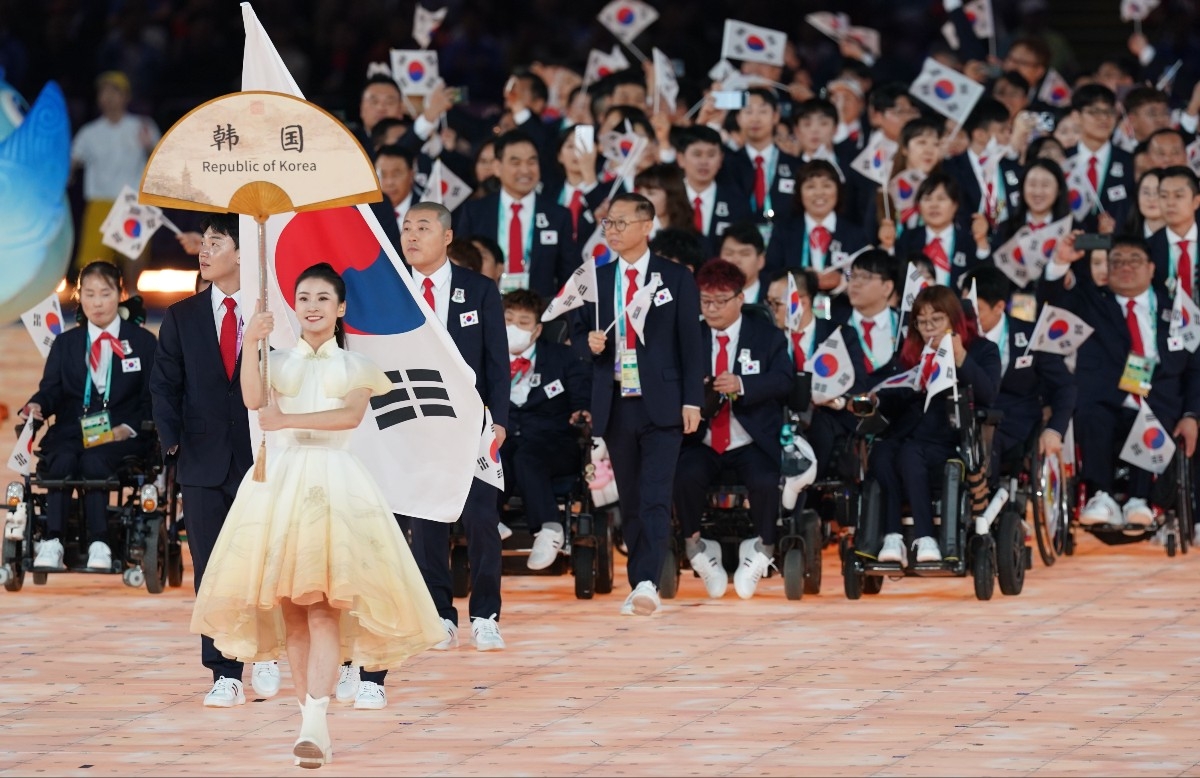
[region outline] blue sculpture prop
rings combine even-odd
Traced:
[[[74,238],[70,206],[65,192],[70,169],[70,125],[64,95],[53,80],[45,85],[31,109],[19,93],[5,81],[0,70],[0,324],[12,321],[47,297],[56,289],[68,267]]]

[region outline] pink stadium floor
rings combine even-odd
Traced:
[[[826,552],[824,593],[788,602],[779,577],[767,578],[752,601],[704,599],[701,582],[685,575],[679,596],[651,619],[616,615],[627,586],[589,601],[575,601],[570,577],[508,577],[504,583],[506,652],[477,653],[467,638],[456,652],[422,654],[388,677],[389,708],[372,712],[336,706],[331,719],[336,759],[321,775],[1200,775],[1196,738],[1200,666],[1200,553],[1168,559],[1162,548],[1144,543],[1110,549],[1083,535],[1076,554],[1047,569],[1035,561],[1022,595],[977,602],[969,579],[888,581],[878,596],[846,601],[833,551]],[[185,631],[193,601],[189,567],[183,587],[157,596],[124,587],[117,576],[61,575],[0,599],[0,775],[296,775],[289,752],[299,722],[285,663],[283,692],[230,710],[202,708],[209,677],[198,661],[198,640]],[[0,328],[0,400],[14,409],[28,397],[40,373],[40,360],[20,325]],[[5,458],[14,438],[10,419],[0,430]]]

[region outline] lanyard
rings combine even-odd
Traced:
[[[536,202],[531,212],[521,217],[526,219],[526,223],[523,227],[524,234],[523,239],[523,248],[524,254],[521,258],[522,271],[528,270],[528,263],[527,259],[531,253],[533,242],[536,217]],[[511,208],[511,204],[520,204],[520,200],[514,199],[505,213],[503,198],[501,197],[498,204],[499,209],[498,220],[499,229],[498,242],[507,252],[509,229],[513,215]]]
[[[1168,278],[1177,281],[1180,252],[1179,245],[1181,243],[1189,244],[1193,242],[1185,238],[1179,242],[1172,240],[1168,230],[1167,239],[1169,251],[1169,271]],[[1194,262],[1194,256],[1189,258]]]
[[[863,352],[872,366],[872,370],[875,370],[891,359],[881,361],[877,360],[872,349],[868,346],[863,338],[861,326],[862,322],[860,319],[859,326],[854,328]],[[894,347],[896,343],[898,323],[898,316],[894,310],[889,309],[890,331]]]
[[[516,387],[529,376],[531,375],[535,357],[536,359],[536,348],[530,355],[529,359],[530,365],[525,371],[520,371],[510,379],[510,387]]]
[[[617,325],[619,346],[618,353],[625,348],[626,338],[626,320],[624,300],[622,289],[624,274],[621,265],[621,260],[613,262],[615,266],[614,303],[614,309]]]
[[[90,365],[87,365],[83,403],[83,408],[85,415],[90,408],[90,404],[92,391],[92,379]],[[112,365],[114,356],[110,349],[110,358],[108,366],[106,384],[103,396],[103,408],[107,409],[111,393],[112,381]],[[86,341],[85,352],[85,363],[91,348],[90,332]]]
[[[1008,368],[1008,356],[1010,347],[1009,334],[1009,326],[1007,316],[1003,316],[1001,320],[1001,330],[999,339],[997,344],[999,348],[1001,360],[1002,376]]]
[[[778,153],[778,149],[774,145],[764,154],[754,156],[763,156],[764,184],[765,198],[764,203],[758,205],[764,214],[772,210],[771,201],[771,195]],[[756,203],[752,192],[750,196],[751,209],[754,210]],[[751,166],[753,171],[754,158],[751,158]]]

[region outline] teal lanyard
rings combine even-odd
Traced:
[[[519,372],[511,378],[510,387],[516,387],[533,368],[534,360],[536,356],[536,349],[532,352],[529,358],[530,364],[526,371]]]
[[[614,309],[617,325],[619,344],[617,350],[618,354],[625,348],[626,338],[626,321],[624,299],[622,292],[624,274],[620,259],[612,264],[616,264],[616,269],[614,289],[615,294],[614,301]]]
[[[92,379],[90,366],[87,361],[91,348],[91,339],[89,334],[86,342],[85,351],[85,363],[86,369],[85,388],[83,400],[83,408],[85,414],[90,409],[90,405],[92,390]],[[106,384],[103,397],[103,408],[107,409],[111,393],[112,381],[112,363],[115,356],[110,349],[110,359],[107,372]]]
[[[859,326],[854,328],[863,352],[872,366],[874,371],[891,359],[882,362],[878,361],[875,357],[872,349],[870,349],[863,338],[861,326],[863,321],[860,319]],[[898,332],[898,316],[894,310],[889,309],[890,328],[893,344],[893,351],[894,353]]]
[[[521,259],[521,266],[523,271],[529,267],[527,259],[530,255],[533,243],[536,214],[536,201],[531,213],[521,215],[526,220],[523,226],[523,255]],[[520,200],[514,199],[505,213],[504,198],[500,197],[499,202],[498,227],[499,225],[498,243],[508,252],[508,236],[512,215],[511,204],[520,204]]]
[[[1171,236],[1168,230],[1167,237],[1169,252],[1169,272],[1168,279],[1177,282],[1178,278],[1179,259],[1180,253],[1179,246],[1179,242],[1171,240]],[[1194,252],[1189,252],[1189,256],[1194,263]],[[1194,243],[1185,238],[1182,243]],[[1200,245],[1200,240],[1195,242]]]
[[[1010,344],[1009,339],[1009,329],[1007,316],[1003,316],[1001,320],[1001,331],[998,344],[1001,360],[1002,375],[1007,369]]]

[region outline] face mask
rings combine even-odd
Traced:
[[[519,354],[528,349],[532,342],[532,332],[523,329],[513,324],[507,324],[506,329],[507,337],[510,354]]]

